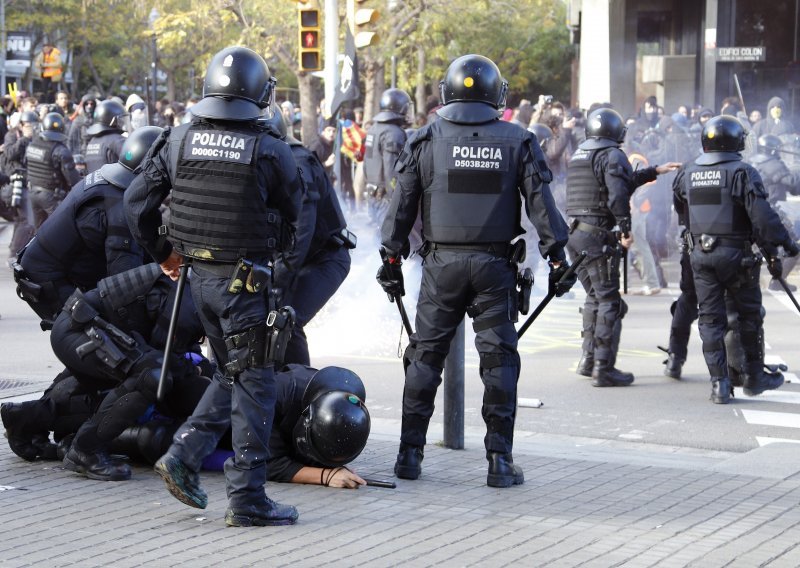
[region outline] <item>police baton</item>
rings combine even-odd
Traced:
[[[547,294],[520,328],[517,333],[518,339],[523,335],[556,294],[555,290],[556,286],[552,286],[553,290],[549,290]],[[582,251],[578,256],[575,261],[560,278],[557,284],[562,282],[572,277],[578,267],[585,259],[587,255],[587,251]]]
[[[180,307],[190,263],[185,258],[183,263],[180,267],[180,271],[174,303],[172,309],[167,336],[164,348],[164,356],[157,391],[157,399],[159,402],[163,401],[165,385],[165,377],[168,373],[169,359],[174,341],[174,335],[176,330]]]
[[[623,293],[626,294],[628,293],[628,250],[626,247],[622,247],[623,251],[622,250],[623,268]]]
[[[777,280],[788,296],[798,311],[800,313],[800,305],[795,297],[791,291],[785,279],[782,276],[774,279]]]

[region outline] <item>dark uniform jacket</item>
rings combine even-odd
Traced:
[[[40,137],[31,142],[26,149],[25,156],[29,185],[31,189],[41,188],[49,191],[60,190],[66,193],[81,179],[76,169],[72,153],[64,143],[44,139]]]

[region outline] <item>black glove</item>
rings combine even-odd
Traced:
[[[556,297],[560,297],[567,293],[577,281],[577,275],[574,271],[569,277],[562,280],[562,278],[569,269],[570,267],[569,263],[564,259],[557,268],[550,264],[551,270],[549,274],[549,282],[548,293],[554,293]]]
[[[794,257],[800,254],[800,249],[797,244],[794,240],[790,240],[788,243],[783,246],[786,255],[790,257]]]
[[[778,279],[782,278],[782,274],[783,270],[782,262],[779,257],[772,257],[768,260],[767,267],[770,274],[774,279]]]
[[[398,256],[393,264],[386,260],[377,272],[376,279],[386,293],[392,298],[397,295],[405,296],[403,273],[402,275],[402,262]]]

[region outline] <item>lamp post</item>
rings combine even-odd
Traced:
[[[152,81],[152,107],[151,121],[155,121],[157,94],[157,59],[158,55],[157,50],[157,38],[155,28],[155,23],[160,15],[157,9],[153,6],[148,18],[149,25],[152,32],[152,61],[151,65]]]

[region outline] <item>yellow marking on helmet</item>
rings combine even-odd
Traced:
[[[468,77],[465,78],[463,82],[465,87],[471,88],[474,84],[474,80],[473,78],[468,76]]]
[[[711,129],[712,130],[709,130],[706,137],[710,139],[715,137],[715,130]]]

